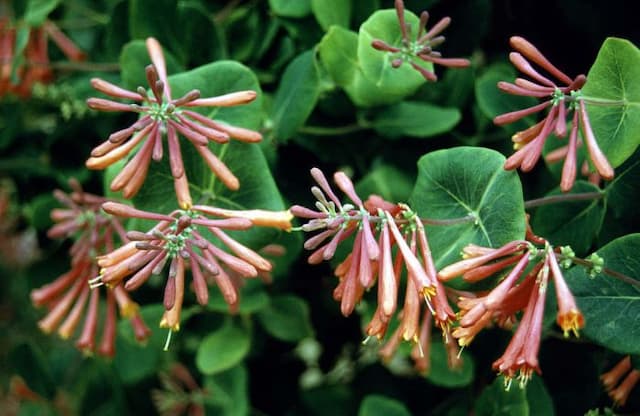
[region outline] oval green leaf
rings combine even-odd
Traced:
[[[384,94],[388,93],[404,97],[409,95],[416,91],[418,87],[425,83],[423,76],[409,65],[405,64],[396,69],[391,66],[392,54],[374,49],[371,45],[374,39],[380,39],[393,46],[401,45],[402,36],[395,9],[387,9],[376,12],[362,24],[359,31],[357,55],[359,60],[363,75]],[[419,20],[417,16],[409,11],[405,11],[405,21],[413,28],[418,28]],[[429,68],[428,63],[421,62],[422,66]]]
[[[434,258],[438,267],[460,260],[459,254],[462,248],[469,243],[497,247],[514,240],[524,238],[525,228],[525,216],[521,184],[516,172],[503,170],[505,158],[499,153],[490,149],[466,147],[460,147],[428,153],[418,161],[418,178],[410,199],[411,206],[422,218],[442,220],[447,219],[460,219],[471,215],[476,219],[453,225],[427,226],[427,233]]]
[[[25,22],[29,25],[38,27],[44,23],[50,13],[57,7],[61,0],[29,0],[25,11],[24,18]]]
[[[498,377],[490,386],[486,387],[476,401],[475,412],[477,416],[530,416],[530,408],[527,399],[526,390],[513,385],[509,390],[505,390],[503,377]]]
[[[195,360],[197,368],[204,374],[210,375],[218,373],[231,368],[243,360],[249,351],[250,345],[250,335],[246,329],[240,327],[229,321],[216,331],[204,338],[197,351]]]
[[[359,70],[358,66],[357,53],[358,36],[356,33],[338,26],[332,26],[317,46],[320,61],[335,83],[340,86],[344,87],[352,83],[354,78]]]
[[[249,414],[248,379],[248,373],[244,365],[238,365],[226,371],[210,376],[205,377],[203,386],[206,391],[210,393],[205,399],[205,403],[208,411],[210,406],[214,407],[211,411],[207,413],[225,416],[245,416]]]
[[[311,0],[269,0],[269,5],[274,14],[278,16],[297,18],[304,17],[311,13]]]
[[[434,340],[430,346],[430,369],[426,376],[427,380],[436,385],[447,388],[460,388],[468,385],[473,381],[475,368],[474,362],[472,356],[465,351],[461,352],[462,362],[462,367],[458,369],[450,369],[447,363],[447,352],[442,341],[438,340]]]
[[[272,298],[270,305],[258,312],[257,317],[264,328],[269,334],[278,339],[289,342],[296,342],[308,337],[313,336],[313,329],[310,320],[310,314],[309,307],[303,299],[292,295],[284,295]]]
[[[574,201],[545,205],[537,208],[531,219],[531,226],[535,233],[547,239],[554,245],[570,245],[577,255],[586,254],[601,228],[605,212],[605,202],[604,198],[581,201]],[[583,181],[577,181],[569,194],[584,193],[598,193],[600,189],[593,184]],[[545,196],[551,197],[555,195],[565,195],[557,188]]]
[[[460,111],[456,108],[447,108],[420,102],[402,102],[383,109],[372,120],[371,125],[380,135],[392,138],[403,136],[407,136],[421,138],[431,137],[451,130],[460,120],[461,116]]]
[[[602,272],[592,279],[589,275],[589,271],[582,266],[575,266],[566,273],[565,277],[585,318],[584,335],[597,343],[622,354],[640,354],[640,320],[636,319],[640,314],[640,259],[637,255],[640,251],[640,234],[632,234],[614,240],[595,252],[604,259],[604,267],[627,277],[614,277]]]
[[[358,416],[411,416],[411,414],[405,406],[399,401],[380,395],[369,395],[364,398],[361,404],[358,412]]]
[[[506,81],[511,82],[515,79],[516,75],[513,67],[505,63],[499,63],[491,66],[481,75],[475,80],[475,87],[476,101],[481,112],[487,117],[491,119],[501,114],[519,110],[536,105],[537,101],[530,97],[517,96],[505,93],[498,89],[497,83],[501,81]],[[505,126],[508,131],[513,133],[517,131],[523,130],[533,124],[533,117],[531,116]]]
[[[591,124],[599,145],[613,167],[617,167],[632,155],[640,142],[640,137],[637,133],[640,129],[640,85],[637,81],[640,77],[640,50],[627,40],[615,38],[607,38],[601,47],[595,62],[589,71],[587,81],[582,91],[585,96],[604,101],[604,105],[593,104],[587,106]]]
[[[311,9],[317,21],[324,30],[328,30],[330,26],[335,25],[348,28],[351,16],[352,7],[351,0],[311,0]]]
[[[274,139],[284,141],[292,137],[300,126],[302,126],[313,110],[320,94],[320,81],[314,51],[307,51],[295,58],[287,67],[283,74],[275,96],[272,108],[271,121],[274,127],[272,133]]]

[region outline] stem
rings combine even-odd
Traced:
[[[73,9],[80,14],[84,15],[87,19],[91,20],[99,24],[105,25],[109,23],[110,19],[108,14],[101,13],[94,10],[90,8],[85,6],[77,1],[70,1],[66,5],[69,9]]]
[[[225,21],[232,13],[236,7],[240,4],[241,0],[232,0],[225,5],[222,9],[213,15],[212,19],[214,23],[219,24]]]
[[[120,65],[114,62],[114,63],[81,62],[65,61],[59,61],[57,62],[52,62],[42,66],[47,66],[53,69],[63,70],[82,71],[91,72],[95,71],[104,72],[115,72],[120,71]]]
[[[321,136],[334,136],[343,135],[360,131],[368,129],[367,127],[356,124],[345,125],[347,126],[334,127],[312,126],[303,126],[298,129],[298,132],[305,134]]]
[[[585,193],[565,194],[555,195],[529,200],[524,202],[525,209],[530,209],[535,207],[557,203],[583,201],[600,199],[604,197],[604,192],[587,192]]]
[[[638,288],[640,288],[640,281],[633,278],[624,274],[611,269],[605,267],[602,269],[602,273],[606,274],[625,283],[629,284]],[[571,257],[572,261],[577,264],[586,267],[593,267],[593,263],[587,260],[575,257]]]

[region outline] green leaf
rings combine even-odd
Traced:
[[[176,41],[174,29],[176,25],[174,20],[177,15],[177,0],[131,0],[129,3],[129,33],[133,39],[144,39],[148,37],[156,37],[163,47],[173,47]]]
[[[534,376],[527,384],[526,389],[526,394],[530,412],[531,415],[538,415],[553,416],[555,415],[555,411],[552,399],[541,377]]]
[[[14,374],[19,375],[34,392],[46,398],[53,398],[56,391],[56,386],[43,352],[35,346],[29,343],[20,343],[11,350],[9,354],[6,362],[10,364],[10,370],[7,374]]]
[[[613,241],[598,250],[596,254],[604,259],[604,267],[617,273],[628,277],[618,278],[602,273],[593,278],[589,277],[589,270],[580,266],[575,266],[566,273],[565,277],[574,295],[585,320],[584,335],[597,343],[622,354],[640,354],[640,321],[634,317],[640,316],[640,261],[638,254],[640,247],[640,234],[630,234]]]
[[[180,3],[178,6],[178,16],[179,21],[178,25],[181,29],[178,34],[181,47],[177,52],[181,54],[182,61],[188,63],[193,66],[203,65],[215,60],[226,58],[226,53],[223,35],[209,15],[204,7],[190,3]],[[188,53],[197,49],[198,53]]]
[[[283,74],[272,104],[273,112],[270,119],[273,124],[273,136],[276,140],[285,141],[294,135],[299,127],[303,125],[313,110],[320,94],[320,81],[313,51],[307,51],[295,58],[287,67]]]
[[[536,105],[538,101],[530,97],[518,96],[505,93],[498,89],[497,84],[500,81],[504,81],[513,82],[516,76],[515,71],[512,66],[506,63],[498,63],[489,67],[481,76],[477,77],[475,85],[475,93],[478,106],[483,114],[491,120],[498,115],[523,109]],[[533,117],[531,116],[505,126],[508,131],[514,132],[526,129],[533,123]]]
[[[446,108],[426,103],[418,102],[401,102],[381,110],[371,122],[371,126],[381,135],[393,138],[404,136],[423,138],[434,136],[451,130],[460,120],[461,116],[460,111],[456,108]]]
[[[358,48],[359,38],[356,33],[337,26],[332,26],[329,31],[322,39],[318,46],[319,57],[324,69],[328,72],[335,83],[343,88],[347,94],[356,105],[366,107],[395,103],[403,99],[408,94],[405,88],[398,89],[388,88],[384,85],[377,85],[363,74],[358,57]],[[380,53],[384,58],[384,53],[371,49],[375,52]],[[395,74],[401,76],[403,74]]]
[[[359,71],[358,65],[357,54],[358,34],[338,26],[331,26],[327,33],[322,39],[318,45],[319,59],[325,69],[329,74],[337,85],[344,87],[351,84]]]
[[[493,247],[497,247],[514,240],[524,238],[525,226],[525,216],[521,185],[516,172],[503,170],[505,158],[497,152],[489,149],[466,147],[459,147],[425,154],[418,162],[418,178],[410,200],[411,207],[423,218],[432,219],[457,219],[472,215],[477,219],[454,225],[427,226],[427,233],[434,258],[439,267],[460,260],[459,253],[464,246],[470,243]]]
[[[343,384],[324,384],[322,386],[302,392],[302,400],[308,415],[319,416],[331,415],[334,416],[351,416],[355,414],[358,404],[352,391]]]
[[[228,123],[251,129],[258,129],[264,117],[262,110],[262,92],[258,81],[254,73],[247,67],[238,62],[225,60],[208,64],[189,71],[169,76],[169,82],[172,88],[172,96],[175,98],[179,97],[193,89],[199,89],[202,97],[211,97],[243,90],[253,90],[259,95],[254,101],[248,104],[229,107],[218,107],[199,109],[203,114]]]
[[[356,190],[363,199],[372,194],[378,195],[391,202],[403,202],[408,200],[412,190],[414,180],[406,173],[390,165],[383,164],[368,172],[356,185]]]
[[[529,416],[531,414],[527,398],[526,390],[514,385],[507,391],[504,386],[503,378],[499,377],[489,386],[485,389],[476,401],[475,412],[476,416]]]
[[[28,25],[37,27],[43,24],[46,19],[51,12],[60,4],[60,0],[28,0],[27,7],[24,16],[24,20]]]
[[[430,369],[426,376],[427,380],[436,385],[447,388],[457,388],[466,386],[473,382],[475,366],[472,356],[465,351],[462,351],[462,367],[459,369],[450,369],[447,363],[447,353],[444,344],[441,340],[433,340],[430,345]]]
[[[305,17],[311,13],[311,0],[269,0],[269,5],[274,14],[278,16],[297,18]]]
[[[384,94],[388,93],[402,97],[406,97],[414,92],[426,82],[423,76],[409,65],[404,64],[397,68],[391,67],[392,53],[375,50],[371,45],[373,39],[381,39],[390,45],[400,47],[402,36],[395,9],[376,11],[369,19],[362,24],[359,31],[357,55],[362,69],[363,75]],[[417,15],[405,10],[405,19],[407,24],[414,28],[418,28],[419,20]],[[421,65],[429,69],[430,65],[420,60]]]
[[[596,138],[600,147],[614,168],[620,165],[632,155],[640,142],[640,137],[637,133],[640,128],[640,85],[636,82],[640,75],[640,50],[627,40],[615,38],[607,38],[603,44],[593,65],[589,71],[587,81],[582,90],[586,102],[591,98],[605,101],[605,105],[592,104],[587,107],[590,120]]]
[[[621,219],[625,219],[628,223],[637,217],[637,209],[635,205],[629,202],[634,200],[640,192],[640,151],[637,151],[632,158],[619,167],[613,180],[606,184],[605,190],[607,198],[607,209],[613,213],[616,218]]]
[[[358,416],[411,416],[411,414],[404,405],[404,404],[396,400],[380,395],[369,395],[364,398],[361,404],[358,412]]]
[[[302,299],[292,295],[283,295],[281,296],[273,297],[269,306],[259,311],[257,315],[260,322],[267,332],[274,337],[281,340],[291,342],[296,342],[308,337],[313,337],[313,329],[310,320],[310,314],[308,304]]]
[[[139,86],[143,86],[148,89],[148,82],[145,73],[145,67],[151,63],[147,49],[143,40],[135,40],[126,44],[122,50],[119,59],[121,70],[121,75],[123,83],[122,87],[132,90],[134,90]],[[184,70],[174,57],[168,51],[164,50],[168,74],[180,72]]]
[[[249,332],[244,328],[238,326],[229,320],[229,321],[216,331],[206,336],[198,348],[195,359],[199,371],[207,375],[215,374],[230,369],[242,361],[249,351],[251,341]]]
[[[269,305],[269,298],[264,289],[264,283],[255,279],[246,282],[241,291],[238,309],[238,313],[243,315],[255,313]],[[207,309],[212,311],[224,313],[229,313],[229,305],[226,303],[222,294],[217,288],[211,288],[209,292],[209,301]]]
[[[130,322],[126,320],[122,320],[118,323],[116,343],[116,354],[113,360],[113,366],[124,384],[134,384],[155,374],[163,358],[166,353],[162,350],[167,336],[167,330],[161,330],[157,328],[164,311],[163,305],[157,304],[140,307],[140,314],[146,325],[153,329],[150,337],[143,343],[138,342],[135,338]]]
[[[574,201],[545,205],[537,208],[531,220],[531,227],[537,235],[543,236],[555,245],[570,245],[577,255],[585,255],[591,246],[601,227],[605,212],[605,199],[601,198],[582,201]],[[577,181],[568,194],[599,192],[599,187],[584,181]],[[557,187],[545,196],[547,197],[565,194]]]
[[[333,25],[341,26],[348,29],[352,10],[352,5],[351,0],[311,0],[311,9],[316,19],[322,28],[326,31]]]
[[[248,381],[248,373],[244,365],[238,365],[226,371],[210,376],[205,377],[203,387],[209,393],[205,399],[205,403],[208,408],[210,404],[214,407],[209,413],[224,416],[244,416],[249,414]]]

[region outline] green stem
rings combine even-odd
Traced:
[[[61,70],[74,71],[79,71],[92,72],[96,71],[101,72],[115,72],[120,71],[120,64],[113,62],[100,63],[94,62],[85,62],[63,61],[56,62],[52,62],[48,64],[42,66],[47,66],[53,69]]]
[[[226,4],[222,9],[213,15],[212,19],[216,24],[220,24],[226,20],[232,13],[236,7],[240,4],[240,0],[232,0]]]
[[[333,136],[344,135],[368,129],[367,127],[356,124],[352,124],[350,125],[335,127],[311,126],[303,126],[298,129],[298,132],[305,134],[321,136]]]
[[[524,202],[525,209],[529,209],[545,205],[567,202],[575,202],[580,201],[595,200],[600,199],[604,197],[604,192],[587,192],[585,193],[565,194],[555,195],[529,200]]]
[[[75,9],[76,12],[83,15],[88,19],[93,21],[99,24],[104,25],[108,24],[110,20],[110,16],[96,11],[84,5],[77,1],[71,1],[65,5],[71,9]]]
[[[633,278],[624,274],[611,269],[604,267],[606,268],[602,268],[602,273],[609,275],[609,276],[628,284],[640,288],[640,281]],[[593,267],[593,263],[585,259],[578,258],[576,257],[572,257],[571,260],[576,264],[589,268]]]

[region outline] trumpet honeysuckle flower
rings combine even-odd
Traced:
[[[233,217],[230,210],[222,210],[222,219],[211,219],[205,216],[217,212],[215,208],[203,206],[194,207],[190,210],[177,210],[167,215],[139,210],[121,203],[107,202],[101,206],[106,212],[118,217],[143,219],[157,221],[157,225],[147,232],[129,231],[127,237],[130,242],[98,258],[100,272],[89,282],[93,288],[105,284],[110,287],[122,284],[126,290],[135,290],[145,283],[151,276],[160,274],[168,263],[168,269],[163,302],[165,309],[160,326],[176,331],[180,329],[180,316],[185,290],[185,268],[190,267],[195,295],[199,304],[206,305],[209,298],[208,285],[216,283],[231,311],[235,311],[239,301],[238,286],[242,278],[254,278],[271,270],[273,265],[258,253],[238,242],[224,231],[231,230],[247,230],[254,225],[251,219],[241,216]],[[229,253],[208,241],[202,234],[204,229],[227,247]],[[272,217],[273,213],[264,212],[267,217]]]
[[[30,98],[34,84],[48,84],[54,80],[54,72],[51,66],[48,49],[50,39],[70,61],[83,61],[86,56],[75,44],[72,40],[65,35],[56,24],[46,19],[39,27],[29,27],[25,46],[20,55],[16,57],[16,43],[18,26],[26,23],[22,22],[14,22],[11,17],[5,14],[7,8],[12,6],[3,4],[0,8],[0,97],[10,93],[22,98]],[[12,73],[14,65],[17,82],[12,81]]]
[[[453,339],[450,335],[450,328],[455,319],[455,314],[447,300],[446,288],[439,282],[422,220],[404,204],[393,204],[374,194],[364,201],[358,196],[350,179],[342,171],[334,174],[334,181],[351,202],[345,203],[337,197],[323,173],[314,167],[310,172],[317,184],[311,190],[317,201],[316,210],[294,205],[290,210],[293,215],[309,220],[299,228],[304,231],[319,231],[316,235],[306,240],[304,247],[313,251],[308,260],[311,265],[333,258],[339,244],[353,236],[353,245],[350,253],[336,268],[334,273],[340,279],[333,293],[334,299],[340,302],[342,315],[349,316],[361,300],[365,292],[377,284],[377,308],[365,330],[366,335],[384,341],[392,318],[398,314],[400,325],[379,350],[381,357],[388,360],[395,352],[400,341],[407,341],[414,344],[413,358],[417,369],[425,372],[428,368],[428,354],[431,326],[435,325],[442,330],[446,343]],[[458,348],[454,341],[453,346],[447,345],[452,354],[457,355]],[[405,286],[400,281],[404,268],[408,272]],[[400,303],[399,298],[400,286],[404,286],[404,302]],[[459,365],[456,357],[451,357],[451,364]]]
[[[237,190],[240,184],[237,178],[228,168],[208,147],[208,142],[227,143],[231,138],[245,142],[254,143],[262,140],[261,133],[215,121],[191,109],[201,107],[227,107],[251,103],[258,95],[252,90],[233,92],[217,97],[201,98],[199,90],[191,90],[181,97],[172,99],[170,84],[167,77],[165,61],[161,46],[154,38],[147,38],[146,43],[152,63],[145,68],[151,96],[143,86],[134,91],[124,89],[99,78],[92,79],[91,84],[97,90],[112,98],[134,101],[139,104],[129,104],[102,98],[88,98],[87,105],[94,110],[112,112],[132,112],[140,114],[140,118],[132,125],[111,134],[107,140],[93,149],[85,165],[91,169],[103,169],[124,158],[140,145],[137,151],[111,183],[111,190],[122,191],[125,198],[131,198],[138,192],[145,180],[151,160],[158,161],[163,158],[165,141],[179,206],[187,210],[192,204],[180,148],[180,136],[192,144],[214,174],[231,190]]]
[[[546,140],[552,133],[561,138],[567,135],[567,118],[572,111],[568,144],[559,150],[551,153],[546,159],[550,162],[565,158],[560,185],[561,191],[568,192],[572,187],[576,179],[577,149],[585,141],[590,159],[599,175],[606,180],[612,180],[614,171],[599,147],[591,127],[581,89],[586,82],[586,76],[581,74],[572,79],[556,67],[533,45],[522,37],[515,36],[510,39],[510,44],[516,51],[509,55],[512,64],[521,72],[531,79],[517,78],[514,83],[498,82],[498,88],[509,94],[532,97],[547,100],[532,107],[500,115],[494,118],[494,124],[501,125],[511,123],[533,114],[550,109],[544,119],[531,127],[517,133],[512,138],[516,152],[505,161],[505,169],[509,170],[519,168],[524,172],[530,171],[536,164],[542,152]],[[535,69],[530,62],[534,63],[551,75],[554,79],[546,77]],[[581,130],[582,141],[578,136]]]
[[[373,39],[372,48],[391,54],[390,62],[393,68],[398,68],[406,62],[417,71],[428,81],[437,81],[437,77],[434,72],[416,63],[416,58],[428,63],[457,68],[462,68],[470,65],[469,60],[461,58],[444,58],[434,49],[445,41],[445,37],[440,34],[450,25],[451,17],[444,17],[429,30],[425,30],[430,15],[425,11],[421,12],[419,26],[416,33],[412,34],[412,28],[406,23],[404,14],[405,10],[403,0],[395,0],[395,7],[402,36],[400,45],[390,45],[381,39]]]
[[[38,322],[39,327],[46,333],[57,331],[62,338],[67,339],[72,337],[84,319],[80,335],[76,342],[77,347],[88,354],[95,352],[101,355],[112,357],[115,353],[115,330],[118,310],[120,316],[130,320],[136,340],[143,341],[151,334],[138,312],[138,306],[129,296],[121,285],[114,286],[112,290],[106,290],[106,309],[101,309],[99,305],[102,291],[90,291],[89,280],[99,272],[96,256],[102,255],[113,249],[115,236],[124,241],[128,241],[123,228],[118,219],[101,212],[100,207],[108,199],[84,192],[77,181],[69,181],[73,190],[70,195],[58,190],[54,192],[55,197],[67,208],[52,210],[51,217],[56,224],[49,229],[48,235],[52,238],[76,238],[70,250],[71,260],[71,270],[63,274],[52,282],[32,291],[31,300],[35,306],[48,308],[48,314]],[[96,331],[102,326],[102,335],[100,343],[96,346]]]
[[[640,381],[640,370],[636,369],[632,367],[631,357],[627,355],[610,370],[600,376],[600,378],[606,390],[616,406],[624,406],[632,391],[636,387]]]
[[[522,387],[526,384],[534,372],[540,373],[538,358],[547,286],[550,278],[554,281],[558,306],[557,321],[566,336],[571,332],[578,336],[578,330],[584,326],[584,319],[563,277],[557,258],[560,254],[556,252],[546,240],[534,235],[527,225],[527,240],[512,241],[499,248],[492,248],[473,245],[467,246],[463,251],[466,258],[442,269],[439,274],[440,279],[444,280],[462,276],[465,280],[474,282],[494,276],[503,276],[493,289],[483,294],[462,295],[458,297],[459,316],[458,325],[451,333],[461,347],[468,346],[480,331],[494,323],[506,328],[511,328],[517,321],[516,314],[523,312],[517,328],[505,352],[493,365],[494,369],[505,376],[508,388],[513,378],[517,377]],[[543,244],[545,248],[537,248],[535,244]]]
[[[154,389],[151,393],[151,398],[158,412],[162,416],[171,416],[185,414],[191,416],[206,416],[204,402],[209,393],[204,389],[199,386],[187,367],[179,363],[175,363],[165,372],[159,372],[159,378],[163,389]]]

